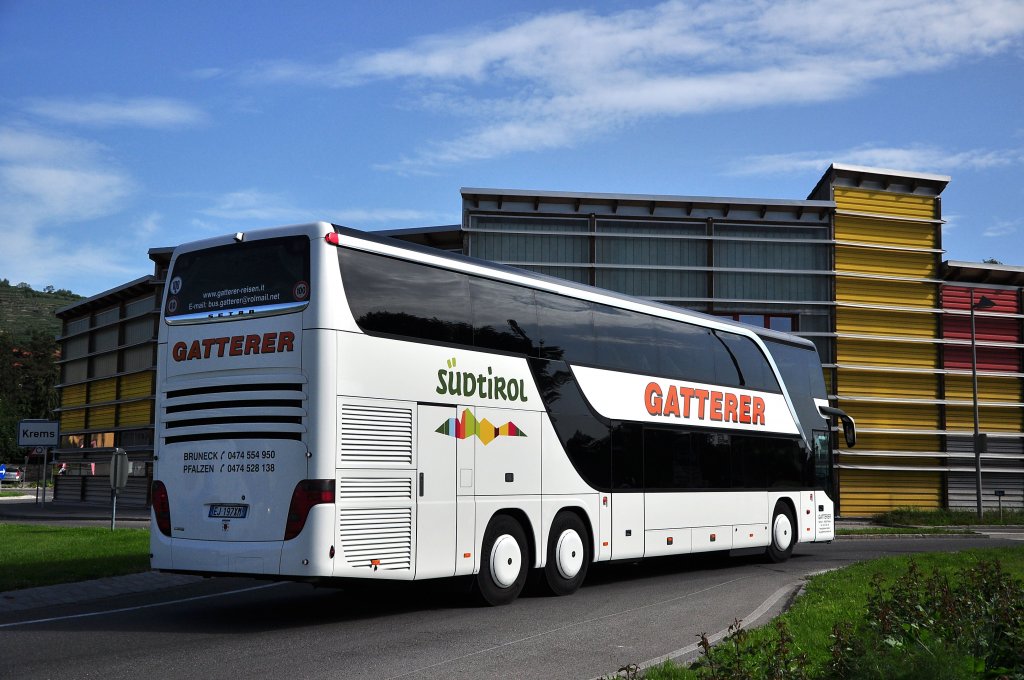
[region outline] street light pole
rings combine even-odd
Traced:
[[[975,309],[988,309],[995,306],[994,302],[983,295],[975,306],[974,289],[970,288],[970,329],[972,385],[973,421],[973,446],[976,466],[976,493],[977,517],[980,523],[983,517],[982,486],[981,454],[986,447],[980,434],[977,368],[976,336],[975,319]]]

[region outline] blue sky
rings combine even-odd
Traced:
[[[803,199],[832,161],[951,176],[943,198],[945,258],[1024,263],[1024,0],[902,0],[738,2],[371,2],[103,2],[0,0],[0,278],[92,295],[152,271],[145,251],[216,234],[321,219],[368,230],[459,223],[461,187]]]

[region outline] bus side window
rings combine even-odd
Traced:
[[[339,252],[342,275],[352,313],[360,327],[365,331],[464,345],[472,345],[472,327],[468,283],[465,275],[424,265],[341,248]]]
[[[754,390],[774,392],[780,392],[778,383],[764,355],[753,341],[746,337],[731,333],[717,332],[716,334],[723,342],[739,367],[740,375],[740,382],[736,385]]]
[[[473,344],[477,347],[533,356],[538,356],[539,329],[535,295],[534,290],[471,276],[469,283],[473,322]]]
[[[594,305],[594,323],[596,346],[596,363],[603,368],[627,371],[634,373],[652,374],[657,370],[658,355],[655,332],[650,316],[603,305]]]
[[[679,378],[697,382],[714,383],[716,378],[714,363],[711,359],[713,349],[712,344],[721,346],[706,329],[680,322],[655,317],[653,325],[658,351],[658,364],[657,375],[669,378]]]
[[[568,361],[571,364],[593,364],[595,360],[595,345],[592,307],[590,303],[544,292],[536,292],[540,330],[540,353],[542,358]]]

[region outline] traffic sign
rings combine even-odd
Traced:
[[[110,479],[111,489],[118,493],[126,488],[131,468],[131,463],[128,459],[127,452],[121,448],[117,448],[111,458],[111,470]]]
[[[18,446],[23,447],[35,446],[56,447],[59,440],[58,422],[42,420],[21,420],[18,426]]]
[[[0,480],[4,479],[6,475],[6,465],[4,464],[0,464]]]

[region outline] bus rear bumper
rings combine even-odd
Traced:
[[[329,537],[321,549],[314,550],[315,535],[331,537],[334,515],[333,504],[312,507],[304,529],[297,537],[287,541],[233,541],[174,538],[165,536],[154,526],[151,531],[151,567],[157,570],[211,574],[316,578],[333,576],[333,562]]]

